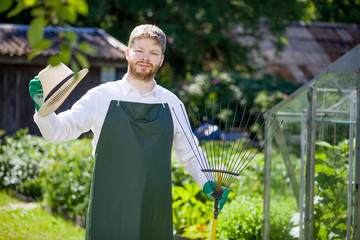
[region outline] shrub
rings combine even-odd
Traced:
[[[185,184],[181,187],[173,187],[172,191],[173,193],[173,216],[174,230],[175,234],[181,234],[186,237],[195,238],[202,238],[206,237],[206,233],[205,228],[207,224],[211,218],[211,213],[213,201],[206,201],[206,196],[202,192],[201,188],[194,182]]]
[[[49,154],[54,158],[41,170],[40,175],[42,178],[44,197],[45,202],[54,210],[60,211],[62,214],[69,213],[71,218],[73,218],[77,215],[86,216],[87,208],[89,200],[92,173],[94,161],[91,154],[91,143],[89,139],[81,139],[59,144],[52,144],[49,150]]]
[[[237,196],[232,202],[227,205],[219,215],[217,227],[217,239],[236,240],[262,240],[263,216],[263,200],[260,198]],[[280,206],[273,208],[277,213],[271,215],[276,217],[270,220],[271,235],[271,239],[277,239],[275,240],[285,239],[287,240],[292,239],[289,233],[292,227],[292,223],[290,221],[291,217],[291,213],[288,213]],[[212,227],[212,223],[208,225],[209,233],[211,234],[210,228]]]
[[[52,209],[73,219],[75,215],[86,216],[94,161],[91,154],[92,149],[90,139],[85,138],[63,143],[49,143],[39,137],[27,135],[25,131],[19,131],[16,137],[6,137],[0,151],[0,168],[1,188],[12,188],[24,194],[32,196],[43,196],[44,200]],[[262,179],[263,155],[259,154],[241,175],[240,181],[235,181],[231,188],[231,194],[229,200],[220,216],[218,232],[220,239],[239,239],[243,236],[250,237],[247,239],[259,239],[253,237],[261,236],[262,220],[262,198],[244,198],[238,197],[234,199],[235,194],[250,194],[261,195],[261,183]],[[193,239],[205,239],[208,233],[206,226],[211,226],[211,220],[213,216],[213,201],[209,201],[200,188],[178,160],[173,156],[172,166],[173,186],[173,208],[174,234]],[[280,235],[279,239],[291,239],[282,237],[289,231],[286,222],[287,213],[273,215],[278,217],[271,223],[272,230],[277,231]]]
[[[62,143],[48,143],[43,138],[26,134],[28,129],[22,129],[17,132],[15,136],[8,136],[4,138],[4,142],[0,146],[0,188],[12,189],[24,195],[36,198],[40,198],[44,197],[44,201],[54,210],[68,214],[72,217],[76,214],[83,216],[86,215],[91,182],[92,169],[94,162],[91,153],[91,143],[89,139],[83,139]]]
[[[238,85],[237,79],[233,77],[231,73],[214,71],[210,73],[201,73],[194,76],[189,75],[186,83],[184,84],[182,89],[179,93],[179,97],[183,100],[189,111],[198,112],[200,117],[208,115],[209,118],[214,117],[214,119],[209,119],[209,121],[213,121],[221,116],[221,120],[230,122],[233,118],[234,112],[238,102],[244,101],[243,94]],[[222,106],[221,113],[219,106],[220,102]],[[226,110],[227,106],[229,102],[229,111]],[[209,110],[213,108],[213,113]],[[207,111],[204,110],[206,106]]]
[[[0,146],[0,188],[4,188],[11,189],[31,197],[36,198],[41,197],[41,190],[40,181],[38,181],[39,165],[46,161],[43,154],[46,150],[48,144],[41,138],[33,136],[27,134],[27,129],[22,129],[17,132],[15,136],[6,136],[3,143]]]

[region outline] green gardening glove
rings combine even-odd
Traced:
[[[213,195],[217,187],[217,185],[216,183],[212,181],[209,181],[204,184],[203,191],[207,196],[209,199],[214,201],[215,199]],[[221,211],[227,200],[230,190],[223,186],[221,186],[222,198],[219,200],[218,205],[219,210]]]
[[[40,107],[42,106],[44,102],[43,95],[43,89],[41,85],[41,83],[37,76],[34,79],[29,82],[29,89],[30,95],[32,99],[35,103],[36,110],[39,111]]]

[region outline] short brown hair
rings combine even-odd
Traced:
[[[130,35],[128,46],[130,49],[133,45],[135,40],[137,39],[146,38],[150,38],[155,40],[160,46],[162,50],[162,54],[164,54],[166,47],[166,36],[163,31],[159,28],[157,26],[148,24],[143,24],[145,25],[140,25],[134,28]]]

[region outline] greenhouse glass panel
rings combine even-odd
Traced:
[[[280,126],[279,130],[275,132],[265,148],[264,201],[264,218],[263,239],[348,239],[360,240],[360,151],[360,133],[360,50],[358,45],[323,71],[310,82],[300,88],[283,101],[271,109],[265,116],[267,125],[274,122],[273,127],[267,129],[265,134],[270,137],[276,126]],[[287,222],[286,228],[280,231],[276,227],[276,222],[280,219]]]

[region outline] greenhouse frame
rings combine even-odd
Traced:
[[[264,213],[263,240],[271,239],[271,227],[275,212],[273,207],[280,206],[291,225],[287,230],[292,239],[348,239],[360,240],[360,118],[360,44],[359,44],[325,69],[309,82],[264,114],[265,122],[265,140],[270,138],[265,147],[264,196]]]

